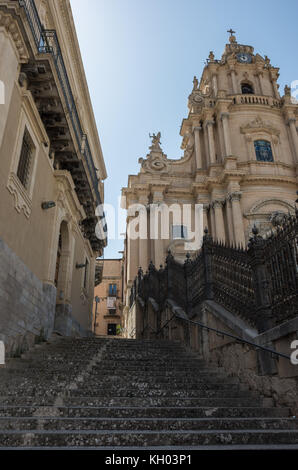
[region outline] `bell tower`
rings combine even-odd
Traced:
[[[182,147],[186,154],[190,141],[194,139],[193,163],[195,184],[198,200],[206,206],[209,230],[214,238],[245,246],[253,225],[257,225],[262,233],[272,228],[271,220],[274,214],[293,212],[297,179],[298,157],[298,143],[297,128],[298,106],[290,96],[290,88],[286,85],[284,96],[280,96],[278,83],[279,69],[270,63],[270,59],[255,52],[252,46],[238,43],[234,32],[231,28],[228,32],[230,36],[221,59],[216,59],[212,50],[209,54],[200,81],[194,76],[192,91],[188,99],[189,115],[183,120],[180,132],[183,138]]]
[[[207,226],[209,233],[214,240],[238,246],[246,247],[255,224],[262,235],[279,225],[289,213],[294,213],[297,186],[298,150],[298,104],[291,98],[289,86],[285,87],[284,96],[280,95],[278,82],[279,68],[272,65],[269,58],[256,53],[251,45],[238,44],[234,30],[228,30],[229,38],[221,58],[216,59],[214,52],[210,52],[200,79],[194,77],[191,93],[188,98],[188,116],[184,119],[180,128],[182,156],[179,160],[168,158],[161,148],[160,133],[151,135],[152,142],[146,157],[139,159],[140,169],[138,174],[129,176],[127,188],[123,188],[126,209],[138,204],[147,215],[147,236],[132,240],[128,235],[126,242],[126,265],[128,294],[139,266],[145,271],[150,260],[158,267],[164,263],[169,248],[177,260],[184,260],[187,252],[195,256],[197,248],[188,246],[189,233],[199,233],[202,228],[195,225],[197,211],[201,210],[203,228]],[[191,207],[192,222],[174,221],[169,218],[169,237],[151,237],[151,205],[170,208],[174,204],[181,206],[181,213],[187,205]],[[128,222],[136,222],[137,215],[129,213]]]

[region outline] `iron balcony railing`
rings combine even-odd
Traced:
[[[34,0],[19,0],[19,5],[24,8],[37,50],[41,54],[48,53],[52,55],[57,73],[71,121],[77,145],[83,155],[88,168],[89,173],[92,183],[96,198],[97,205],[102,205],[100,194],[98,188],[98,180],[94,163],[87,135],[83,132],[69,80],[64,61],[61,51],[57,35],[55,30],[46,30],[42,25]]]

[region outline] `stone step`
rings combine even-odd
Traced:
[[[128,390],[139,390],[143,391],[147,390],[160,391],[158,390],[173,391],[173,382],[171,381],[161,383],[157,382],[148,383],[139,381],[135,382],[129,380],[125,381],[119,380],[106,380],[100,383],[100,387],[95,383],[91,381],[84,381],[84,390],[94,391],[105,390],[115,394],[117,391]],[[200,382],[194,381],[190,383],[183,382],[175,382],[175,391],[182,392],[190,391],[191,393],[201,391],[214,391],[220,393],[227,391],[235,393],[239,391],[244,392],[250,392],[247,386],[243,384],[235,384],[215,382],[211,383]],[[26,384],[19,384],[15,383],[7,385],[0,386],[0,396],[23,395],[28,396],[32,396],[31,391],[35,397],[35,393],[48,394],[48,388],[45,392],[45,386],[48,386],[52,391],[54,388],[52,382],[43,382],[43,384],[26,382]],[[65,390],[65,384],[56,384],[55,390],[59,390],[61,389]]]
[[[0,417],[0,431],[11,430],[36,431],[40,429],[45,430],[121,430],[127,431],[132,430],[148,431],[153,430],[243,430],[263,429],[265,430],[274,429],[298,430],[298,419],[286,418],[227,418],[223,419],[215,418],[154,418],[92,418],[71,418],[47,416],[40,418],[34,417],[16,417],[4,418]]]
[[[149,388],[144,389],[140,388],[131,389],[121,388],[123,389],[116,388],[112,389],[106,388],[98,388],[94,387],[93,389],[86,388],[85,386],[81,389],[75,390],[71,390],[67,393],[72,397],[87,396],[91,397],[95,396],[108,397],[114,392],[116,397],[135,397],[139,398],[144,397],[165,397],[172,398],[176,397],[181,398],[222,398],[220,399],[229,398],[242,398],[255,399],[259,398],[259,394],[248,391],[218,390],[188,390],[166,389],[153,389]]]
[[[142,386],[128,389],[127,387],[97,388],[94,384],[88,387],[84,384],[83,388],[79,388],[74,390],[69,390],[65,391],[63,387],[60,391],[64,391],[66,396],[75,397],[110,397],[111,395],[119,397],[131,397],[144,398],[148,397],[189,398],[243,398],[254,399],[259,398],[259,394],[250,391],[242,390],[219,389],[215,390],[197,389],[173,389],[173,387],[167,389],[161,388],[152,388]],[[45,390],[41,387],[38,389],[22,389],[18,389],[17,396],[27,398],[28,396],[36,398],[45,396]],[[53,402],[57,396],[57,393],[53,393],[53,389],[50,393],[46,393],[46,398]],[[16,392],[14,389],[11,393],[7,393],[4,399],[11,399],[16,396]],[[0,398],[0,403],[4,395],[3,395]],[[28,393],[32,390],[32,394]]]
[[[85,397],[79,396],[77,397],[63,397],[63,403],[68,406],[111,406],[115,407],[120,406],[130,406],[149,407],[156,406],[165,407],[172,406],[176,407],[185,406],[195,407],[210,406],[214,407],[225,406],[241,407],[254,406],[262,406],[263,402],[262,398],[243,398],[236,397],[206,398],[202,397],[190,398],[185,397],[181,398],[175,397],[121,397],[97,397],[99,396]],[[17,405],[21,405],[42,406],[54,404],[56,397],[50,398],[49,396],[35,397],[17,397],[0,397],[0,406],[12,404]]]
[[[293,444],[298,445],[298,430],[254,430],[204,430],[200,431],[194,430],[182,430],[178,431],[174,430],[144,431],[103,430],[67,431],[31,430],[27,433],[23,431],[0,431],[0,447],[21,446],[26,446],[31,449],[37,446],[107,446],[111,447],[116,446],[138,446],[141,448],[148,446],[160,445],[161,441],[165,445],[179,446],[184,445],[196,446],[201,445],[239,445],[243,444],[247,445],[274,444]]]
[[[128,406],[110,407],[106,406],[102,407],[94,406],[49,406],[49,403],[45,406],[15,405],[8,405],[0,406],[0,417],[19,416],[30,416],[41,417],[45,416],[80,417],[125,418],[143,418],[145,417],[154,419],[159,418],[230,418],[234,417],[255,418],[263,418],[290,417],[290,409],[286,408],[268,407],[232,407],[234,406],[225,407],[221,406],[217,407],[193,407],[189,406],[185,407],[146,407]]]

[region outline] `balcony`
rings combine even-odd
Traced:
[[[102,203],[99,188],[99,181],[88,139],[82,127],[56,32],[55,30],[47,30],[43,28],[35,4],[34,0],[17,0],[19,4],[24,10],[32,35],[28,42],[32,46],[30,61],[22,66],[19,81],[22,86],[25,82],[27,87],[31,92],[40,115],[50,140],[50,149],[49,154],[55,169],[66,170],[71,173],[78,198],[86,213],[86,217],[81,224],[82,234],[89,240],[94,251],[100,252],[106,244],[106,240],[99,240],[95,234],[95,227],[99,219],[95,214],[95,208]],[[108,231],[103,219],[104,231]]]
[[[230,96],[228,97],[232,99],[233,104],[238,105],[255,105],[268,106],[272,108],[280,108],[281,106],[281,101],[277,99],[270,96],[257,95],[253,94],[238,94],[236,95]]]

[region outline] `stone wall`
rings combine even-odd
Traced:
[[[179,341],[202,356],[206,361],[225,369],[228,376],[237,377],[239,381],[249,386],[250,389],[264,395],[266,406],[285,406],[290,408],[293,415],[298,416],[298,365],[291,364],[290,360],[282,357],[271,356],[271,354],[235,340],[235,339],[204,328],[194,323],[191,324],[183,320],[188,318],[185,312],[173,301],[168,299],[161,314],[161,324],[166,326],[162,332],[161,338]],[[298,317],[294,318],[260,334],[241,319],[235,316],[213,301],[205,301],[196,315],[192,320],[220,331],[230,334],[247,341],[272,349],[277,352],[290,356],[293,351],[290,344],[298,338]],[[171,320],[174,314],[175,318]]]
[[[238,377],[241,382],[248,384],[251,389],[259,392],[268,398],[268,406],[271,400],[273,406],[289,406],[294,416],[298,414],[298,365],[292,365],[288,359],[273,356],[269,353],[257,350],[246,344],[237,343],[234,339],[220,336],[214,332],[203,330],[199,327],[198,332],[200,349],[205,358],[210,362],[224,368],[229,376]],[[213,302],[206,302],[200,315],[201,322],[211,327],[224,331],[287,355],[291,356],[291,342],[297,338],[298,318],[293,319],[261,334],[255,332],[242,322],[235,318],[224,309]]]
[[[28,349],[40,338],[48,338],[52,333],[54,326],[56,295],[56,290],[54,286],[42,282],[33,274],[18,256],[0,239],[0,339],[4,342],[7,355],[12,355],[19,354]]]

